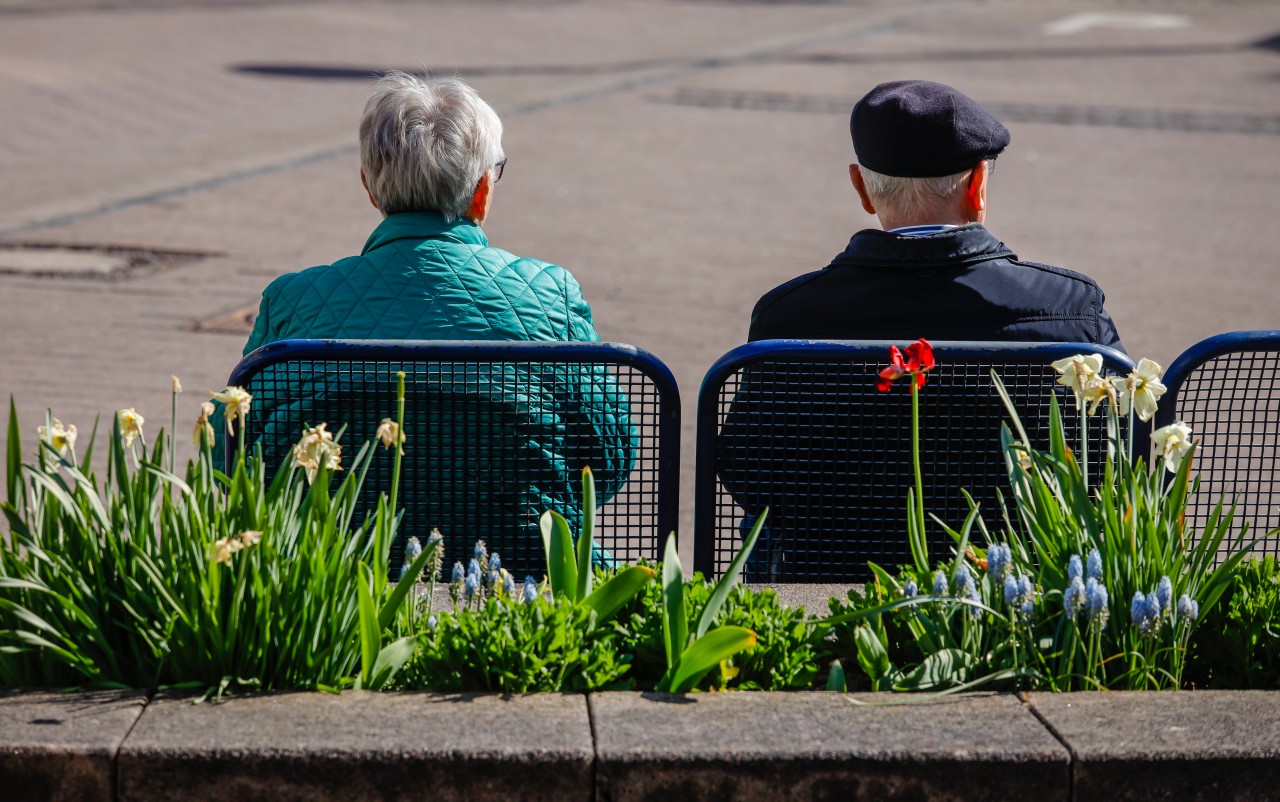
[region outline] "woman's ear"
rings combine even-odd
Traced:
[[[478,226],[482,226],[487,218],[492,201],[494,181],[492,169],[484,173],[478,183],[470,205],[465,216]]]
[[[360,180],[368,195],[369,200],[373,207],[380,210],[380,208],[377,201],[369,188],[368,182],[363,167],[360,170]]]

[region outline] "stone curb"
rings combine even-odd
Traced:
[[[197,705],[187,696],[161,694],[148,703],[142,691],[74,693],[0,692],[0,796],[6,800],[220,799],[577,799],[581,800],[698,799],[1269,799],[1280,785],[1280,693],[1244,692],[1032,694],[1024,701],[1010,694],[960,694],[923,703],[892,695],[814,692],[669,695],[648,693],[553,694],[298,693],[249,696]]]

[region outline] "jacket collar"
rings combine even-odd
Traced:
[[[900,235],[874,229],[863,230],[854,235],[845,251],[833,260],[831,267],[849,266],[870,267],[930,267],[959,266],[998,258],[1017,259],[1016,255],[982,225],[975,223],[966,226],[924,236]]]
[[[435,212],[407,212],[389,215],[380,223],[367,240],[362,251],[362,255],[397,240],[406,239],[441,239],[463,244],[487,246],[488,240],[482,229],[466,218],[460,217],[450,222],[445,221],[443,216]]]

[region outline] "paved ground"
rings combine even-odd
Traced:
[[[717,356],[743,341],[750,307],[761,293],[791,276],[826,264],[855,229],[871,224],[848,185],[847,109],[873,83],[907,76],[947,81],[994,107],[1014,134],[994,179],[990,226],[1023,256],[1084,270],[1100,280],[1130,352],[1165,361],[1203,336],[1225,330],[1278,327],[1276,269],[1280,232],[1280,7],[1271,2],[1095,2],[1004,0],[769,2],[614,0],[607,2],[162,2],[158,0],[0,0],[0,392],[16,396],[26,432],[48,407],[86,430],[94,414],[134,404],[154,423],[168,419],[168,376],[177,372],[189,389],[179,415],[189,421],[204,389],[220,387],[244,344],[244,320],[272,276],[357,252],[378,218],[359,190],[354,132],[371,73],[390,68],[458,73],[474,83],[504,116],[509,163],[487,230],[505,248],[567,265],[580,277],[604,337],[649,348],[671,364],[684,391],[688,422],[701,375]],[[59,275],[55,257],[17,244],[94,246],[76,269],[136,265],[117,280]],[[692,434],[686,433],[686,464],[692,466]]]

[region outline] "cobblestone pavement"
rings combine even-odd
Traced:
[[[937,0],[830,2],[327,2],[0,0],[0,392],[15,395],[26,433],[48,407],[87,430],[94,414],[134,405],[153,423],[168,422],[168,375],[178,373],[188,388],[178,415],[188,422],[204,390],[219,387],[237,359],[261,288],[278,274],[356,253],[378,219],[358,187],[355,127],[371,74],[390,68],[456,73],[473,82],[504,118],[509,163],[487,231],[498,245],[572,268],[584,286],[603,336],[648,348],[670,363],[684,391],[688,424],[701,375],[717,356],[743,340],[753,301],[779,281],[826,264],[856,229],[870,224],[848,184],[847,109],[874,82],[911,76],[950,82],[997,110],[1014,134],[994,180],[990,226],[1020,255],[1089,272],[1100,281],[1130,352],[1164,361],[1204,336],[1229,329],[1280,327],[1275,272],[1280,239],[1280,8],[1271,3],[1115,3]],[[692,476],[692,430],[685,435],[685,462]],[[87,248],[64,256],[47,245]]]

